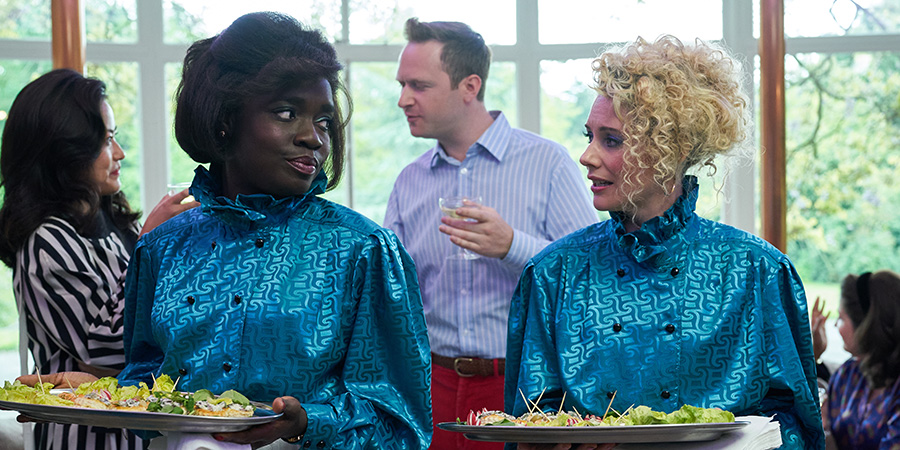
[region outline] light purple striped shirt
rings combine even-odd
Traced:
[[[421,289],[431,348],[434,353],[454,357],[504,358],[506,350],[507,322],[511,297],[525,263],[552,241],[598,221],[598,216],[591,203],[589,191],[578,167],[561,145],[532,133],[511,127],[502,113],[491,110],[494,122],[468,151],[464,160],[460,162],[448,156],[439,144],[407,166],[397,178],[387,206],[384,226],[394,231],[414,260]],[[473,260],[446,259],[459,249],[439,229],[441,213],[438,198],[457,193],[482,196],[484,205],[494,208],[515,231],[509,254],[503,259],[481,257]]]

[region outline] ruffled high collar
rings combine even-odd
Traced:
[[[215,175],[202,166],[198,166],[195,170],[195,176],[189,191],[200,204],[203,212],[216,216],[230,225],[242,229],[249,229],[255,225],[262,226],[270,222],[280,222],[290,215],[310,199],[325,192],[328,177],[321,171],[314,180],[308,192],[300,196],[294,196],[277,199],[268,194],[238,195],[234,201],[220,194],[222,190],[220,183]]]
[[[629,233],[625,231],[623,222],[626,216],[622,211],[611,212],[610,215],[615,223],[615,231],[618,238],[618,243],[624,251],[628,255],[638,263],[642,263],[659,270],[667,270],[675,264],[675,256],[668,250],[678,245],[683,239],[683,232],[692,219],[696,217],[695,210],[699,189],[696,177],[688,175],[683,178],[683,192],[671,207],[661,215],[647,221],[636,231]]]

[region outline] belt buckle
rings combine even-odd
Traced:
[[[461,377],[473,377],[475,374],[465,374],[460,371],[459,366],[460,362],[473,362],[474,360],[473,358],[459,357],[453,360],[453,368],[457,375]]]

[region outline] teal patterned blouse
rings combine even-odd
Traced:
[[[414,264],[394,234],[355,212],[319,197],[327,181],[321,173],[306,196],[276,200],[266,195],[238,196],[235,202],[215,194],[219,188],[210,173],[200,167],[190,190],[201,205],[162,224],[138,242],[126,279],[125,342],[127,366],[119,376],[123,383],[151,382],[151,374],[180,377],[177,388],[190,391],[205,388],[217,393],[234,388],[252,400],[267,402],[286,394],[298,398],[308,413],[309,425],[301,444],[317,448],[427,448],[431,440],[430,351]]]
[[[766,242],[744,231],[699,217],[694,212],[698,189],[696,177],[685,177],[684,193],[664,215],[648,221],[636,232],[625,233],[621,213],[611,213],[612,219],[580,230],[550,245],[526,266],[511,305],[508,342],[505,399],[507,412],[518,415],[528,411],[522,395],[533,401],[540,397],[544,410],[557,410],[565,393],[565,410],[603,415],[612,400],[612,408],[621,412],[639,404],[670,413],[684,404],[727,409],[737,415],[773,415],[780,422],[785,448],[824,448],[806,297],[800,280],[788,258]]]

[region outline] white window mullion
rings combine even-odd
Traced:
[[[132,56],[139,64],[139,92],[141,132],[141,206],[146,215],[157,203],[166,191],[169,167],[167,148],[167,136],[171,125],[167,123],[165,107],[165,59],[166,52],[163,40],[163,9],[162,0],[144,0],[137,2],[138,32],[138,42]]]

